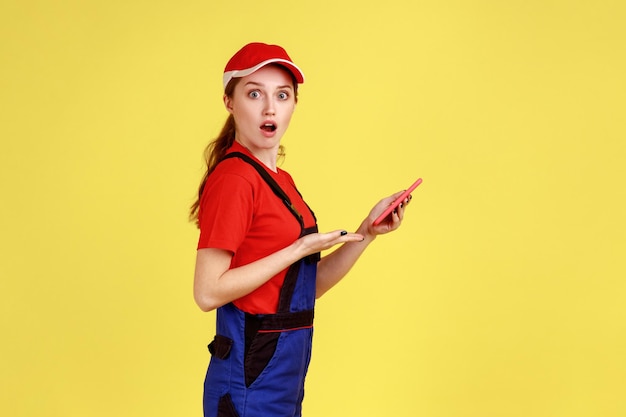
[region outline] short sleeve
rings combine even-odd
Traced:
[[[205,248],[217,248],[236,253],[250,228],[253,216],[253,187],[247,179],[235,173],[227,173],[219,174],[215,171],[208,179],[202,197],[199,212],[200,237],[198,243],[198,249]]]

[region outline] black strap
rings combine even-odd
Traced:
[[[282,331],[290,330],[312,326],[314,318],[314,310],[303,310],[305,311],[291,312],[287,311],[278,313],[258,316],[256,315],[246,314],[246,320],[253,320],[257,321],[255,328],[255,333],[259,331],[263,332]]]
[[[305,228],[303,218],[293,205],[290,199],[287,195],[266,170],[266,169],[253,159],[247,155],[240,152],[233,152],[226,155],[222,160],[237,157],[250,164],[260,175],[300,223],[302,236],[312,233],[316,233],[318,230],[316,225],[310,228]],[[280,291],[278,312],[288,314],[292,297],[296,284],[300,267],[300,263],[296,262],[289,267]],[[303,258],[305,262],[311,264],[318,263],[321,257],[319,252]],[[302,325],[302,321],[297,321],[294,327],[306,327],[307,324]],[[276,330],[280,325],[275,323],[270,330]],[[308,323],[308,318],[305,318],[304,322]],[[285,319],[281,318],[280,323]],[[312,313],[311,315],[311,324],[312,322]]]
[[[266,170],[257,162],[249,156],[239,152],[233,152],[226,155],[222,160],[230,158],[237,157],[248,163],[255,168],[255,169],[270,187],[275,194],[281,199],[285,205],[296,218],[304,229],[304,225],[302,215],[297,210],[287,195]]]

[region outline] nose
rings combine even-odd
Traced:
[[[275,105],[274,100],[270,99],[269,99],[265,101],[265,104],[263,110],[263,114],[266,115],[275,115]]]

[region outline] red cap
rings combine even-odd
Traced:
[[[224,89],[232,78],[243,77],[251,74],[266,65],[273,63],[279,64],[291,72],[299,84],[304,83],[304,76],[301,70],[293,63],[285,50],[281,47],[277,45],[271,45],[263,43],[249,43],[239,50],[229,61],[224,69],[223,80]]]

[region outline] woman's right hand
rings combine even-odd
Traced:
[[[329,249],[339,244],[350,242],[360,242],[364,240],[364,236],[362,234],[354,233],[349,233],[343,229],[325,233],[315,233],[306,235],[300,238],[295,242],[298,247],[299,251],[302,251],[303,257]]]

